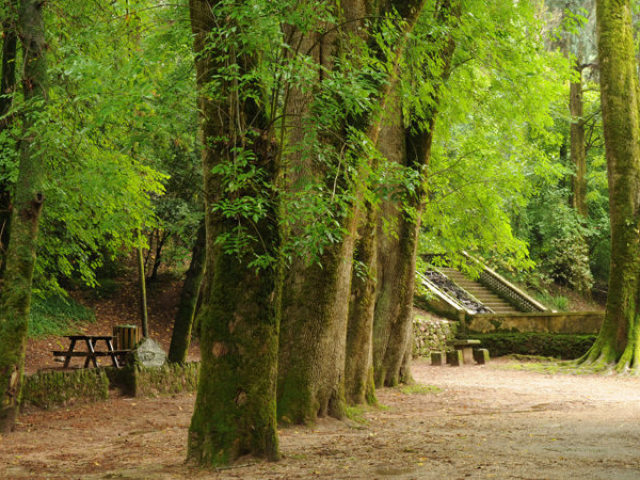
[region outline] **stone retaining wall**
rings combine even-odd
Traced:
[[[82,369],[74,371],[44,371],[24,378],[21,403],[27,405],[32,405],[46,409],[56,406],[62,406],[76,401],[93,402],[108,399],[109,381],[103,369]]]
[[[199,362],[183,364],[166,364],[161,367],[150,368],[135,366],[116,369],[111,367],[95,369],[81,369],[70,371],[45,371],[25,377],[21,403],[47,409],[52,407],[61,406],[77,402],[92,402],[109,399],[109,388],[118,388],[126,395],[141,397],[196,391]]]
[[[467,332],[485,333],[500,332],[521,332],[544,333],[575,334],[597,334],[604,319],[604,312],[536,312],[534,313],[508,314],[480,314],[466,317],[465,321]]]
[[[413,356],[430,356],[431,351],[446,351],[446,342],[454,338],[458,323],[440,318],[423,311],[416,310],[414,313],[414,341]]]

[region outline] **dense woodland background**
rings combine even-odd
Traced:
[[[622,78],[609,67],[626,64],[626,102],[636,110],[637,65],[633,35],[640,24],[630,2],[437,0],[311,2],[269,1],[62,0],[54,2],[1,0],[2,60],[0,103],[0,252],[2,256],[2,306],[0,310],[0,423],[9,429],[16,412],[27,325],[30,335],[56,333],[69,326],[49,325],[37,315],[79,288],[106,295],[131,258],[141,252],[148,282],[158,281],[160,271],[186,277],[169,358],[183,362],[192,330],[201,339],[202,359],[198,397],[190,431],[189,457],[199,463],[222,464],[246,453],[278,458],[276,422],[307,423],[322,415],[342,416],[346,405],[375,401],[375,387],[410,381],[411,313],[415,271],[428,255],[445,255],[452,263],[473,273],[461,252],[473,254],[534,291],[555,309],[569,309],[573,292],[605,301],[612,267],[610,218],[627,227],[637,225],[635,210],[610,217],[610,182],[616,171],[605,153],[601,90],[603,79]],[[589,359],[617,362],[628,344],[617,332],[618,345],[610,351],[599,345]],[[617,310],[636,317],[632,299],[619,302]],[[633,153],[621,174],[635,180]],[[621,35],[605,44],[612,29]]]

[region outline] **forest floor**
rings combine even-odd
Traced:
[[[348,421],[321,419],[315,427],[291,427],[280,430],[282,460],[275,463],[257,462],[247,457],[228,470],[203,471],[184,464],[188,427],[195,397],[189,394],[145,399],[117,398],[94,404],[77,405],[50,411],[31,409],[24,412],[15,432],[0,438],[0,478],[5,479],[267,479],[486,479],[635,479],[640,478],[640,379],[614,376],[551,374],[522,368],[516,360],[498,359],[485,366],[432,367],[420,359],[413,364],[417,387],[380,389],[377,396],[382,407],[352,411]]]

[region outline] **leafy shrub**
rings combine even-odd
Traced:
[[[590,268],[587,243],[577,235],[572,235],[565,237],[557,238],[552,240],[550,256],[546,260],[547,267],[552,277],[558,283],[562,285],[566,285],[579,292],[586,292],[590,291],[593,285],[593,277]]]

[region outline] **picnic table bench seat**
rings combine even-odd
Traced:
[[[68,350],[52,350],[53,356],[65,358],[63,368],[68,368],[71,358],[78,357],[85,357],[84,368],[87,368],[91,362],[95,368],[98,368],[97,357],[110,357],[114,367],[119,368],[120,364],[119,358],[121,361],[125,355],[131,351],[127,349],[115,350],[113,346],[113,336],[109,335],[69,335],[64,337],[71,341]],[[76,352],[75,347],[78,341],[86,345],[86,350]],[[103,349],[95,349],[99,341],[104,343]]]

